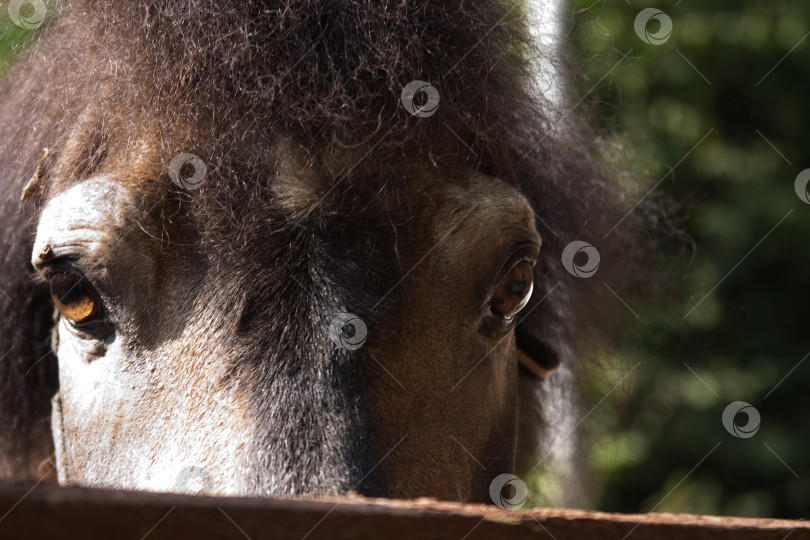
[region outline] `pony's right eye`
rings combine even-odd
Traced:
[[[81,326],[102,321],[104,316],[103,305],[99,294],[83,275],[69,271],[61,271],[50,278],[50,290],[52,299],[55,306],[63,316],[76,326]]]
[[[531,296],[533,289],[533,265],[528,261],[523,260],[514,266],[498,285],[490,300],[490,307],[492,312],[502,317],[508,322],[512,322],[516,314],[525,307]]]

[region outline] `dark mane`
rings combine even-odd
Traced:
[[[603,239],[629,208],[626,188],[594,158],[597,139],[571,115],[558,127],[550,101],[537,96],[536,75],[527,59],[547,54],[530,40],[524,5],[515,1],[482,2],[459,0],[425,3],[362,0],[356,1],[245,2],[204,0],[149,2],[75,1],[53,14],[35,46],[3,81],[0,108],[0,197],[5,249],[1,260],[5,295],[0,295],[0,355],[14,348],[0,363],[0,457],[0,471],[29,477],[46,453],[34,452],[48,440],[49,398],[57,390],[55,359],[48,353],[52,310],[46,290],[29,282],[34,207],[24,212],[18,198],[48,148],[48,157],[42,164],[46,190],[80,180],[118,154],[138,156],[134,149],[145,137],[156,141],[154,150],[167,158],[188,148],[203,156],[223,181],[203,193],[212,206],[231,209],[212,218],[211,228],[236,229],[251,196],[268,186],[253,186],[247,172],[265,170],[271,149],[283,136],[302,149],[309,163],[332,182],[323,186],[324,198],[296,218],[308,226],[333,213],[339,200],[372,198],[375,193],[428,167],[452,182],[466,170],[476,170],[518,186],[534,205],[544,243],[536,274],[535,303],[554,289],[524,323],[568,364],[588,350],[596,335],[625,310],[611,298],[602,281],[624,295],[640,275],[635,269],[646,238],[641,234],[644,213],[636,210]],[[579,238],[597,246],[603,262],[595,279],[578,279],[568,274],[559,262],[564,246]],[[417,78],[437,87],[442,100],[431,118],[412,117],[399,103],[403,86]],[[532,432],[540,423],[530,411],[539,407],[525,404],[524,428]],[[165,172],[134,166],[133,175],[149,176],[165,181]]]

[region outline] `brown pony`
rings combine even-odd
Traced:
[[[492,480],[516,470],[518,457],[536,455],[548,383],[541,380],[561,362],[567,368],[593,344],[594,333],[623,309],[602,283],[623,294],[639,249],[640,210],[626,215],[625,190],[591,157],[598,140],[569,114],[559,114],[537,88],[533,67],[544,52],[532,43],[522,2],[457,0],[421,3],[382,0],[144,1],[77,0],[47,14],[36,40],[2,82],[0,109],[0,220],[4,227],[0,307],[0,476],[13,479],[34,478],[55,469],[64,484],[239,495],[338,494],[354,491],[367,495],[489,501]]]

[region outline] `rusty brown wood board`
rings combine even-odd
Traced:
[[[425,499],[406,501],[358,498],[342,499],[280,499],[196,498],[174,495],[60,487],[44,484],[0,484],[0,539],[79,539],[83,540],[118,539],[150,540],[187,538],[200,539],[282,539],[305,540],[334,539],[447,539],[451,540],[522,539],[586,540],[593,539],[661,540],[685,538],[691,540],[714,539],[757,540],[810,539],[810,523],[797,521],[666,514],[627,515],[575,510],[541,508],[519,511],[510,511],[483,505],[465,505]]]

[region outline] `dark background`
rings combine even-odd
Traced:
[[[655,2],[573,1],[569,11],[571,62],[585,69],[588,100],[579,105],[612,138],[607,156],[635,173],[691,210],[685,229],[695,240],[695,250],[672,260],[667,278],[678,277],[683,299],[660,306],[630,306],[640,315],[623,349],[589,368],[588,397],[597,406],[582,425],[591,477],[583,505],[610,511],[634,512],[659,511],[800,518],[810,516],[810,371],[807,306],[810,295],[810,207],[793,192],[796,174],[809,166],[808,141],[810,114],[810,2],[777,0],[738,2],[716,0]],[[727,404],[743,400],[759,410],[762,425],[752,438],[733,437],[720,420]],[[635,32],[633,22],[640,10],[655,6],[672,19],[671,37],[661,45],[646,44]],[[0,18],[0,73],[12,62],[22,42],[36,38],[37,31],[24,31],[9,22],[4,1]],[[527,479],[534,504],[555,504],[553,478],[541,474]],[[647,29],[657,33],[659,24],[651,20]]]
[[[810,207],[797,196],[793,184],[799,172],[810,167],[810,98],[810,1],[722,1],[638,2],[574,1],[571,62],[584,67],[595,104],[579,106],[613,136],[615,160],[669,195],[690,209],[685,228],[695,241],[695,250],[670,262],[668,271],[682,281],[683,299],[660,306],[631,306],[640,316],[625,349],[589,370],[588,396],[594,405],[607,396],[587,419],[588,459],[593,473],[590,504],[602,510],[628,512],[657,511],[800,518],[810,516],[810,358],[808,305],[810,288]],[[646,44],[634,31],[634,18],[646,7],[660,8],[672,19],[672,34],[663,45]],[[761,415],[760,428],[752,438],[737,438],[723,428],[722,411],[733,401],[749,402]],[[650,20],[648,30],[657,33],[661,24]],[[736,424],[745,425],[746,414],[739,414]]]

